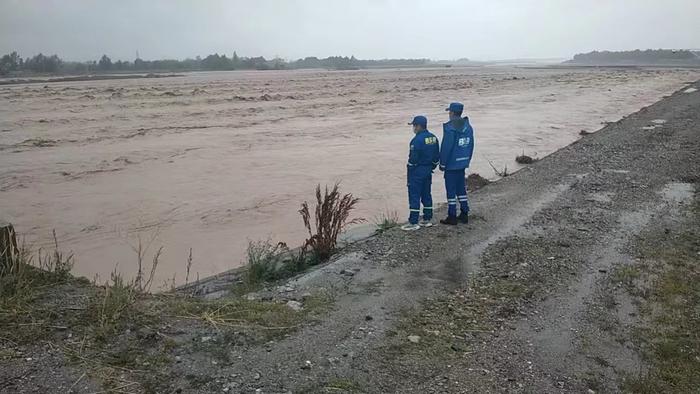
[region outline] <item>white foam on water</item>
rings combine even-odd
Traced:
[[[664,124],[667,122],[665,119],[655,119],[651,121],[653,122],[652,123],[659,125]]]
[[[658,126],[645,126],[640,129],[644,130],[653,130]]]

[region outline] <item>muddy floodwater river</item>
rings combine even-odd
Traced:
[[[63,249],[75,252],[76,274],[106,279],[114,268],[132,277],[136,268],[135,248],[139,238],[151,245],[146,260],[162,245],[157,287],[175,277],[175,282],[183,283],[189,249],[193,251],[192,277],[209,275],[242,265],[248,240],[286,241],[290,246],[299,245],[306,236],[298,211],[301,202],[312,198],[315,185],[342,181],[342,189],[362,198],[356,214],[371,221],[382,213],[396,210],[402,219],[407,215],[405,166],[411,130],[407,123],[416,113],[428,116],[430,129],[440,137],[446,103],[462,100],[475,130],[476,149],[471,171],[493,178],[489,162],[515,171],[514,157],[521,153],[542,157],[577,139],[581,130],[592,131],[656,101],[698,78],[698,71],[665,69],[535,69],[483,67],[461,68],[352,71],[284,71],[193,73],[171,78],[14,85],[0,87],[0,218],[10,221],[34,248],[49,247],[53,228]],[[441,174],[435,174],[433,189],[435,201],[444,201]]]

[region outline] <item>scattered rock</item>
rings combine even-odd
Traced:
[[[410,335],[406,338],[412,343],[419,343],[421,338],[419,337],[421,336],[414,335]]]
[[[302,310],[303,308],[303,306],[301,302],[291,300],[286,303],[286,306],[297,312]]]
[[[201,337],[201,342],[204,343],[209,342],[213,339],[212,338],[211,336],[205,336]]]
[[[355,272],[348,270],[342,269],[340,272],[341,275],[349,276],[351,277],[355,275]]]
[[[311,369],[312,365],[312,362],[310,360],[306,360],[302,366],[301,369],[305,369],[306,370]]]
[[[524,154],[520,154],[522,155],[517,156],[515,160],[518,164],[531,164],[538,160]]]
[[[215,300],[220,299],[224,297],[230,293],[229,290],[225,289],[205,294],[203,297],[207,300]]]

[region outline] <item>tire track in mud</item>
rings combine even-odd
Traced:
[[[584,256],[584,270],[568,288],[550,297],[537,307],[537,315],[517,323],[514,336],[522,343],[526,343],[531,347],[532,360],[555,376],[557,381],[565,384],[558,388],[582,389],[572,377],[581,371],[587,371],[589,382],[596,382],[590,389],[610,391],[615,391],[624,374],[633,374],[638,372],[643,364],[635,350],[617,342],[611,335],[596,328],[598,322],[590,320],[589,310],[606,276],[620,266],[630,263],[635,259],[625,251],[626,245],[645,229],[656,216],[678,214],[670,210],[665,198],[646,200],[643,205],[634,210],[625,210],[621,207],[606,206],[605,211],[619,213],[613,222],[618,224],[590,243],[572,245],[570,253]],[[598,376],[594,378],[593,371],[606,377]],[[604,366],[615,366],[608,371]],[[617,199],[612,195],[611,200]]]

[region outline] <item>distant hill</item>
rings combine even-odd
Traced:
[[[691,50],[680,50],[658,49],[656,50],[612,51],[595,51],[583,54],[577,54],[570,60],[564,62],[564,64],[585,65],[667,65],[690,66],[700,66],[700,52]]]

